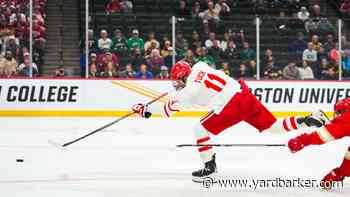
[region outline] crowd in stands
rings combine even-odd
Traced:
[[[43,63],[43,57],[46,39],[45,41],[45,8],[46,0],[33,0],[33,63],[30,65],[29,50],[29,0],[0,0],[0,77],[25,76],[38,75],[40,67]]]
[[[255,32],[235,31],[227,27],[222,34],[216,28],[220,25],[221,17],[232,14],[231,10],[240,0],[218,0],[214,1],[206,0],[191,1],[179,0],[176,14],[179,19],[187,17],[201,21],[203,28],[195,29],[191,32],[176,32],[176,45],[174,50],[173,44],[168,35],[153,31],[140,33],[138,29],[134,29],[129,32],[123,31],[120,27],[112,32],[102,29],[96,35],[94,30],[89,30],[89,58],[88,67],[90,77],[109,77],[151,79],[167,79],[172,65],[172,58],[174,51],[176,60],[182,59],[192,64],[203,61],[235,78],[255,79],[257,74],[256,52],[254,47],[255,41],[248,40],[246,34],[255,34]],[[339,57],[342,56],[343,72],[349,76],[350,70],[350,47],[345,36],[342,36],[344,53],[340,54],[338,50],[335,28],[321,12],[321,7],[317,4],[311,4],[307,1],[297,0],[272,0],[268,1],[258,0],[250,0],[257,14],[264,14],[268,8],[281,9],[279,16],[275,17],[275,28],[278,33],[296,37],[289,45],[288,53],[295,57],[295,61],[290,62],[286,65],[279,65],[279,59],[274,57],[273,50],[269,48],[262,49],[260,60],[260,77],[264,79],[285,79],[298,80],[310,79],[333,80],[338,79],[338,69]],[[124,6],[120,5],[131,1],[110,0],[106,7],[106,13],[123,12]],[[295,24],[305,30],[298,32],[292,31]],[[147,35],[142,37],[139,35]]]

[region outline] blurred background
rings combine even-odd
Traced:
[[[194,65],[197,61],[203,61],[237,79],[278,80],[346,80],[350,78],[350,51],[349,30],[350,0],[196,0],[42,0],[0,0],[0,77],[6,78],[19,77],[127,78],[146,79],[168,79],[170,70],[175,61],[183,59]]]

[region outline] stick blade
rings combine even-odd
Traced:
[[[49,144],[54,147],[62,150],[65,150],[64,146],[52,140],[48,140],[48,144]]]

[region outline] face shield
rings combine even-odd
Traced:
[[[180,80],[175,80],[171,82],[173,83],[172,84],[176,91],[183,89],[185,86],[186,85],[184,81]]]

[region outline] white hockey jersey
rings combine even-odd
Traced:
[[[214,69],[204,62],[198,62],[192,67],[192,71],[187,79],[186,86],[182,89],[176,92],[172,99],[167,102],[161,106],[156,107],[159,109],[154,108],[149,110],[153,113],[157,113],[158,112],[164,116],[169,117],[176,112],[181,110],[183,108],[198,107],[204,107],[209,109],[213,111],[217,114],[220,113],[225,106],[236,93],[241,91],[239,83],[232,78],[228,76],[223,72],[219,70]]]

